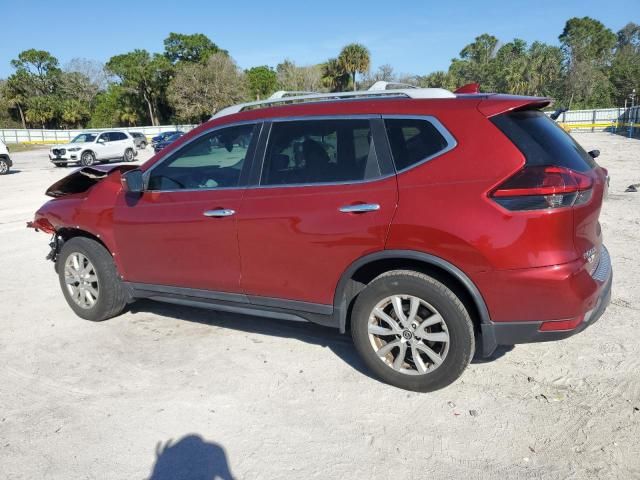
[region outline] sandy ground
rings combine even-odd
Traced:
[[[581,479],[640,478],[640,290],[636,276],[640,258],[640,193],[623,193],[629,183],[640,183],[640,141],[596,133],[576,136],[585,147],[601,149],[600,163],[611,171],[611,189],[602,217],[605,239],[613,258],[615,277],[612,306],[595,326],[563,342],[519,346],[486,362],[474,362],[459,381],[445,390],[429,394],[411,393],[387,386],[369,377],[352,349],[349,337],[320,327],[145,302],[131,312],[98,325],[79,320],[64,302],[51,264],[45,261],[48,237],[24,228],[36,208],[45,201],[44,188],[67,172],[49,165],[44,151],[15,154],[15,173],[0,179],[0,360],[0,477],[11,479],[116,479],[247,478],[254,479],[301,478],[399,479],[410,478],[536,478]]]

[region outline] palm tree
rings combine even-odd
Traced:
[[[128,107],[124,107],[120,114],[120,121],[125,122],[130,126],[135,126],[139,118],[137,112],[132,107],[126,106]]]
[[[348,85],[350,76],[349,73],[345,72],[337,59],[331,58],[326,61],[322,66],[322,82],[326,88],[333,92],[344,91]]]
[[[370,66],[370,52],[365,46],[357,43],[352,43],[343,48],[338,58],[338,62],[344,71],[348,73],[352,76],[353,84],[353,90],[356,91],[356,73],[364,73],[368,71]]]

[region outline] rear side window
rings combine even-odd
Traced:
[[[592,157],[566,132],[542,112],[537,110],[511,112],[495,116],[491,120],[516,146],[525,156],[527,165],[538,166],[555,165],[581,172],[588,171],[596,165]]]
[[[365,119],[312,120],[283,122],[277,122],[272,125],[261,178],[261,185],[312,184],[365,180],[379,177],[380,173],[369,120]]]
[[[109,137],[111,142],[112,141],[116,141],[125,140],[127,139],[127,135],[125,133],[121,132],[110,132]]]
[[[448,148],[453,141],[448,141],[433,123],[425,119],[385,119],[385,126],[397,172],[403,170],[432,157]]]

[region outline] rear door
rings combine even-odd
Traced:
[[[346,119],[321,118],[274,122],[266,126],[268,141],[261,151],[262,162],[256,160],[252,178],[254,185],[247,190],[238,219],[238,232],[242,263],[242,289],[254,302],[263,304],[271,298],[301,301],[316,304],[331,305],[339,277],[353,261],[369,253],[383,250],[387,233],[397,202],[396,178],[382,139],[384,128],[379,117],[354,117]]]

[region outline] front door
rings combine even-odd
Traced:
[[[186,143],[166,158],[151,166],[145,173],[147,187],[143,195],[121,193],[114,212],[114,231],[124,277],[126,281],[155,285],[174,286],[224,292],[239,292],[240,266],[237,236],[237,216],[244,191],[241,178],[253,150],[255,124],[244,124],[236,126],[216,129],[201,135]]]
[[[238,228],[242,265],[242,291],[249,296],[270,297],[330,305],[340,276],[351,263],[368,253],[383,250],[387,233],[397,202],[397,184],[395,176],[379,159],[380,141],[374,141],[375,122],[382,122],[379,118],[354,118],[283,121],[272,124],[258,185],[247,190],[238,219]]]

